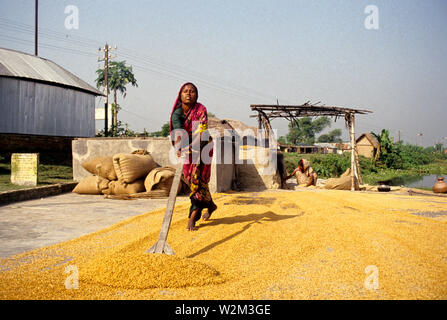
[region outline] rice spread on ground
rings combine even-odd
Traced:
[[[69,241],[6,258],[0,260],[0,299],[447,299],[447,198],[436,197],[310,189],[294,191],[273,191],[214,194],[218,209],[209,221],[198,223],[199,231],[192,232],[186,231],[188,203],[176,205],[168,240],[176,256],[144,253],[157,241],[165,209],[142,214],[100,231]],[[376,281],[373,287],[368,285],[374,272]]]

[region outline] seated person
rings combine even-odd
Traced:
[[[281,189],[288,189],[288,187],[286,183],[287,178],[286,180],[287,173],[285,169],[284,158],[284,156],[282,152],[281,151],[277,151],[277,167],[278,171],[281,181]]]
[[[305,159],[301,159],[298,164],[298,166],[290,175],[286,177],[286,180],[290,178],[294,175],[296,176],[298,186],[299,185],[304,185],[307,187],[312,185],[316,186],[318,176],[317,175],[314,171],[310,165],[309,161]]]

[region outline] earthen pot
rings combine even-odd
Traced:
[[[434,193],[447,193],[447,183],[443,181],[445,179],[442,177],[438,177],[437,180],[438,180],[434,185],[432,189]]]

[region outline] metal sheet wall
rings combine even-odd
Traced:
[[[95,133],[95,122],[94,117],[95,95],[72,89],[19,79],[12,78],[0,77],[0,133],[7,133],[34,134],[45,135],[79,137],[93,137]]]

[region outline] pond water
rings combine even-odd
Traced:
[[[436,182],[438,177],[444,177],[444,181],[446,181],[447,183],[447,177],[446,175],[442,175],[432,174],[433,175],[417,176],[413,176],[397,177],[385,182],[385,183],[390,185],[391,186],[405,186],[415,188],[429,188],[431,189]]]

